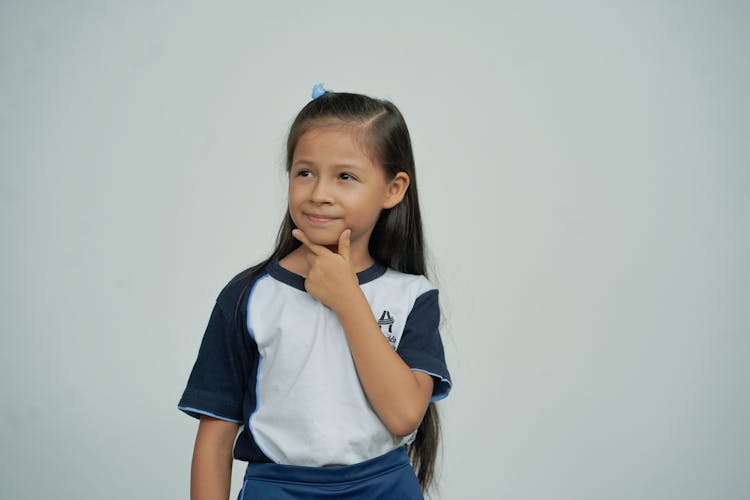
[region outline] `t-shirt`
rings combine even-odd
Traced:
[[[361,386],[343,329],[335,313],[305,291],[303,277],[280,266],[278,260],[272,260],[253,280],[248,280],[250,268],[225,285],[218,297],[205,332],[198,355],[178,408],[197,419],[202,414],[242,424],[242,430],[235,443],[234,456],[239,460],[309,466],[348,465],[374,458],[413,441],[416,432],[403,438],[392,435],[371,407]],[[440,317],[437,289],[423,276],[406,274],[376,264],[357,274],[360,286],[386,339],[411,369],[430,374],[434,378],[433,402],[446,397],[452,385],[438,328]]]

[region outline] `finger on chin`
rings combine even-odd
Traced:
[[[338,252],[341,255],[347,258],[349,257],[350,248],[350,244],[351,230],[346,228],[341,234],[339,239]]]

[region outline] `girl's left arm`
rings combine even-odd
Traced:
[[[368,399],[381,420],[394,435],[404,436],[412,433],[421,423],[433,392],[433,380],[430,375],[417,371],[412,371],[383,336],[367,301],[361,290],[358,286],[346,299],[338,303],[334,311],[337,315],[345,332],[360,380]]]
[[[371,405],[390,432],[397,436],[407,436],[419,427],[432,396],[434,382],[431,376],[425,373],[411,370],[382,334],[350,263],[349,248],[349,230],[343,231],[339,244],[339,253],[334,253],[324,247],[310,243],[302,231],[294,230],[294,236],[304,243],[310,251],[308,258],[310,268],[305,283],[306,290],[318,300],[332,309],[338,317],[346,336],[361,384]]]

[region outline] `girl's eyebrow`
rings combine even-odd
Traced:
[[[366,168],[361,165],[356,163],[340,163],[335,165],[334,164],[334,168],[348,169],[353,170],[362,170]]]
[[[301,159],[293,162],[292,166],[303,165],[309,165],[313,166],[316,164],[313,162],[308,160],[302,159]]]
[[[347,169],[353,169],[362,170],[366,168],[357,163],[351,163],[344,162],[333,165],[334,168]],[[304,159],[295,160],[292,166],[305,165],[314,166],[318,165],[314,161],[302,158]]]

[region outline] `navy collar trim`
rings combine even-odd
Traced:
[[[305,278],[301,275],[295,273],[285,268],[280,265],[278,259],[274,259],[267,265],[266,269],[269,275],[278,280],[302,291],[306,291],[304,286]],[[387,268],[375,262],[372,266],[362,271],[357,273],[358,283],[362,285],[378,278],[385,274]]]

